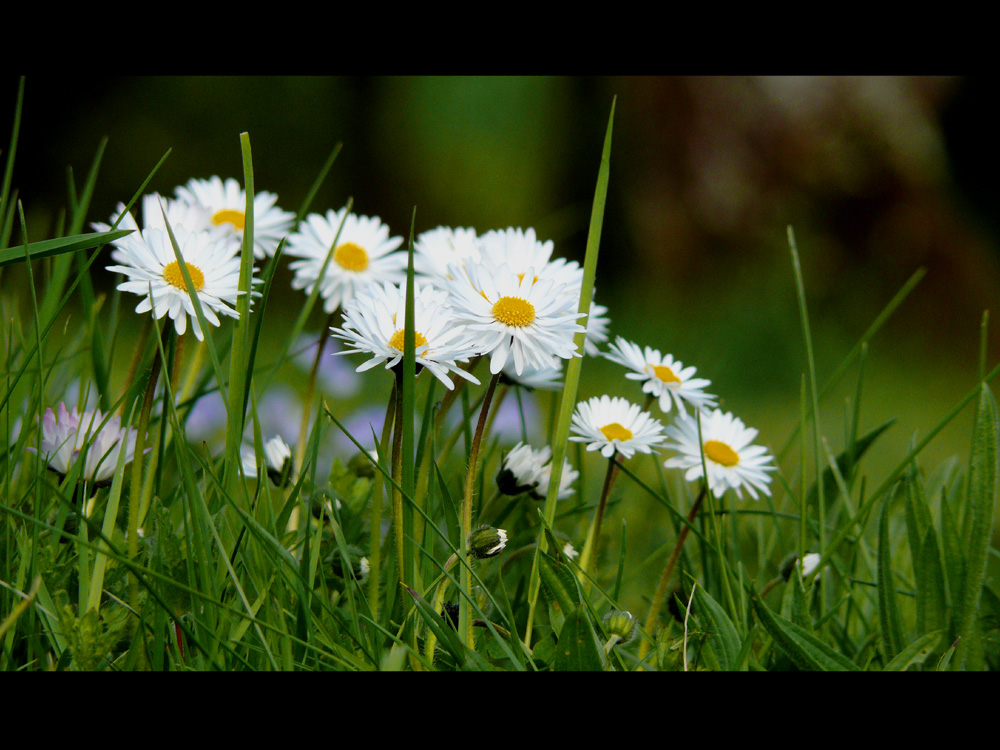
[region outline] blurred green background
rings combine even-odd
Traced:
[[[172,153],[149,187],[167,194],[192,177],[242,177],[239,132],[250,132],[257,189],[277,192],[282,208],[296,210],[336,142],[343,150],[312,207],[316,211],[339,208],[352,195],[356,213],[379,215],[397,235],[407,235],[415,206],[417,233],[442,224],[486,229],[528,225],[555,242],[556,254],[582,261],[601,148],[612,101],[617,96],[608,200],[598,270],[597,301],[610,307],[611,333],[668,352],[710,379],[724,406],[761,431],[759,441],[777,451],[797,421],[805,354],[785,227],[794,226],[803,267],[821,385],[903,283],[921,266],[928,274],[874,341],[867,364],[861,424],[863,432],[894,416],[899,421],[873,448],[864,469],[877,481],[904,455],[914,435],[923,436],[976,383],[982,310],[998,310],[996,139],[987,130],[987,79],[938,77],[109,77],[28,76],[14,178],[33,240],[49,236],[65,201],[67,164],[81,181],[102,137],[109,137],[90,219],[107,220],[118,201],[127,201],[168,147]],[[584,367],[581,398],[606,392],[641,399],[618,366],[594,359]],[[967,456],[972,415],[969,409],[926,448],[923,464],[931,469],[946,456]],[[855,369],[824,403],[823,428],[835,453],[843,446],[845,398],[857,378]],[[5,152],[18,81],[6,76],[0,89]],[[292,317],[304,297],[278,282],[272,308]],[[999,320],[990,333],[990,365],[1000,351]],[[782,467],[792,480],[796,459],[793,454]],[[280,333],[280,313],[269,323]]]

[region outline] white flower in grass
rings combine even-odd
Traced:
[[[821,559],[821,555],[818,553],[807,553],[802,557],[801,564],[802,574],[804,577],[810,575],[817,567]]]
[[[549,445],[537,450],[528,445],[520,442],[504,455],[496,480],[498,487],[505,495],[517,495],[527,492],[536,500],[544,500],[547,496],[551,479],[552,465],[552,455]],[[580,474],[564,459],[563,469],[557,499],[561,500],[573,495],[572,484]]]
[[[586,329],[575,321],[584,316],[575,312],[576,301],[564,293],[565,288],[548,280],[534,281],[532,269],[519,277],[506,264],[494,269],[482,264],[465,266],[465,274],[454,265],[454,277],[447,286],[457,319],[467,326],[480,343],[482,353],[491,355],[490,370],[493,375],[501,372],[509,357],[513,359],[515,372],[519,375],[528,367],[543,369],[551,365],[551,358],[555,356],[565,359],[580,355],[573,340],[574,334]]]
[[[310,214],[296,232],[289,237],[285,251],[287,255],[299,258],[290,263],[289,267],[295,274],[292,283],[293,289],[303,289],[309,295],[318,282],[326,313],[330,313],[350,300],[371,284],[389,282],[400,284],[405,280],[408,255],[403,252],[394,252],[402,243],[402,236],[390,237],[388,227],[377,217],[361,216],[346,212],[346,207],[336,212],[329,210],[326,215]],[[320,275],[332,247],[333,252],[322,279]]]
[[[113,477],[121,450],[125,451],[125,465],[133,460],[137,431],[131,428],[122,428],[120,416],[111,417],[105,422],[106,416],[98,409],[78,413],[76,409],[68,411],[64,403],[60,402],[57,417],[51,408],[46,409],[41,426],[41,443],[38,451],[32,448],[27,449],[41,454],[48,464],[48,468],[65,477],[86,448],[86,460],[80,478],[95,483],[105,483]]]
[[[245,226],[246,193],[237,180],[230,178],[223,181],[218,175],[207,179],[192,179],[187,184],[176,189],[177,200],[190,206],[205,210],[203,225],[192,228],[200,230],[222,229],[230,237],[242,243]],[[292,228],[295,215],[276,206],[277,196],[269,191],[255,191],[253,201],[253,224],[254,256],[259,259],[273,255],[281,239],[287,235]]]
[[[773,460],[764,447],[751,444],[759,431],[746,427],[742,421],[731,414],[717,409],[701,417],[701,442],[699,436],[698,419],[677,420],[665,430],[672,441],[665,446],[681,454],[666,461],[664,467],[685,469],[685,480],[694,481],[703,477],[702,452],[708,475],[708,483],[714,495],[719,496],[732,487],[740,499],[744,488],[753,499],[758,499],[758,491],[771,495],[768,485],[772,479],[768,473],[777,469],[770,464]]]
[[[688,418],[686,404],[704,412],[716,405],[716,396],[704,392],[704,388],[710,384],[709,380],[693,377],[697,369],[692,366],[686,367],[669,354],[665,355],[650,347],[641,348],[619,336],[605,357],[633,371],[626,374],[626,378],[642,382],[642,390],[658,399],[660,409],[665,413],[670,412],[674,403],[682,419]]]
[[[161,230],[165,228],[164,215],[172,230],[181,227],[191,232],[208,231],[220,236],[229,234],[224,227],[217,227],[211,223],[211,211],[205,207],[169,198],[155,193],[143,195],[140,201],[142,221],[141,227],[130,212],[125,212],[126,206],[122,202],[118,204],[109,224],[98,222],[92,224],[94,229],[102,232],[110,230],[113,223],[121,217],[116,229],[137,231],[141,229],[157,228]]]
[[[406,301],[405,286],[399,287],[391,283],[371,285],[345,305],[343,328],[330,328],[334,336],[346,342],[347,347],[336,354],[362,353],[371,354],[372,358],[357,368],[360,373],[384,362],[386,369],[391,369],[401,362],[404,352]],[[450,390],[454,387],[449,372],[478,385],[478,380],[458,365],[479,353],[478,347],[464,327],[457,323],[446,303],[447,293],[429,286],[414,285],[415,360],[418,368],[427,368]]]
[[[490,230],[480,237],[482,263],[493,269],[497,269],[505,265],[522,280],[527,275],[532,281],[549,280],[558,285],[565,285],[568,290],[575,288],[575,299],[579,300],[579,288],[582,281],[583,272],[578,263],[561,258],[552,258],[555,244],[550,240],[543,242],[538,239],[534,229],[508,228],[504,230]]]
[[[276,485],[280,482],[291,462],[291,449],[280,435],[276,435],[263,445],[265,457],[265,468],[268,476]],[[242,462],[244,473],[247,478],[255,478],[258,474],[258,464],[253,446],[245,446],[242,455]]]
[[[663,427],[660,422],[626,399],[604,395],[578,403],[571,420],[571,430],[575,433],[569,440],[587,443],[587,451],[600,450],[604,458],[611,458],[617,450],[625,458],[631,458],[636,452],[651,453],[664,440]]]
[[[117,241],[111,257],[118,265],[108,266],[108,270],[126,275],[128,279],[116,288],[144,297],[135,309],[137,313],[153,312],[158,319],[167,314],[174,322],[178,335],[185,333],[189,314],[194,335],[201,341],[204,337],[168,233],[164,229],[151,228],[135,232]],[[220,326],[219,313],[237,319],[239,314],[233,306],[242,292],[238,289],[240,264],[239,247],[225,239],[203,232],[192,233],[178,226],[174,234],[206,320],[214,326]],[[255,277],[251,283],[261,283]]]
[[[569,541],[564,546],[562,551],[567,558],[571,560],[579,556],[579,553]]]
[[[594,357],[600,354],[599,346],[608,340],[610,321],[607,315],[609,308],[596,304],[592,299],[586,325],[586,333],[584,347],[585,355]]]
[[[471,228],[454,228],[442,226],[422,233],[414,242],[414,267],[415,273],[428,277],[436,284],[440,284],[449,278],[449,267],[453,264],[464,266],[467,262],[478,263],[481,259],[480,244],[475,230]]]

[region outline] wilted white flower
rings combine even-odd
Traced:
[[[125,451],[125,465],[132,461],[138,432],[131,428],[122,428],[120,416],[107,418],[99,409],[78,413],[75,407],[71,413],[61,401],[57,417],[51,408],[46,409],[41,425],[41,443],[38,450],[28,448],[33,452],[39,453],[48,464],[48,468],[65,477],[84,451],[87,457],[79,479],[95,483],[105,483],[113,477],[121,450]]]

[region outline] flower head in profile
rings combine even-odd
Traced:
[[[710,384],[709,380],[694,377],[696,367],[686,367],[669,354],[663,356],[659,351],[649,347],[641,348],[619,336],[605,357],[628,368],[631,372],[626,373],[626,378],[642,382],[643,391],[657,398],[661,411],[667,414],[675,403],[680,417],[685,420],[688,416],[686,405],[704,411],[715,406],[716,397],[703,391]]]
[[[106,267],[111,271],[124,274],[128,279],[117,286],[119,290],[137,294],[143,298],[135,309],[138,314],[152,311],[157,320],[167,315],[173,320],[178,335],[185,333],[188,315],[195,335],[200,340],[204,339],[182,270],[178,262],[168,233],[165,229],[151,228],[135,232],[116,241],[112,259],[118,264]],[[173,232],[206,320],[214,326],[220,326],[219,313],[237,319],[239,315],[234,306],[242,291],[238,290],[240,265],[239,246],[207,232],[190,232],[178,226]],[[261,283],[255,277],[251,283]]]
[[[357,368],[360,373],[384,362],[386,370],[395,367],[403,358],[405,342],[406,289],[387,282],[370,286],[345,305],[343,328],[331,328],[333,336],[346,342],[347,346],[335,354],[365,353],[373,356]],[[479,353],[479,349],[467,330],[455,320],[448,305],[446,293],[429,286],[421,287],[414,283],[414,327],[415,359],[417,366],[428,369],[450,390],[454,387],[449,372],[478,385],[478,380],[459,365]]]
[[[536,500],[542,500],[547,497],[551,479],[552,467],[551,462],[552,458],[550,446],[545,446],[539,450],[533,449],[530,445],[519,443],[503,456],[496,481],[501,492],[508,495],[517,495],[527,492]],[[557,499],[561,500],[573,495],[572,485],[579,475],[571,466],[565,459]]]
[[[203,217],[202,225],[189,227],[193,230],[221,230],[230,238],[238,243],[242,242],[246,221],[246,192],[235,179],[229,178],[224,181],[216,175],[208,179],[193,179],[175,190],[177,202],[200,211]],[[281,239],[286,236],[293,226],[295,215],[276,206],[277,196],[269,191],[255,191],[253,199],[253,224],[254,256],[259,259],[273,255]]]
[[[275,436],[263,444],[264,454],[264,463],[267,475],[274,484],[280,486],[282,481],[287,481],[290,475],[291,461],[291,449],[279,434]],[[241,456],[244,473],[247,478],[255,478],[258,474],[258,464],[253,446],[247,446],[243,451]]]
[[[324,215],[310,214],[296,232],[289,237],[285,253],[298,259],[288,265],[294,273],[292,288],[304,289],[309,295],[318,283],[326,312],[331,313],[374,283],[389,282],[399,284],[405,280],[408,257],[406,253],[394,252],[402,244],[402,236],[389,237],[389,227],[378,218],[347,213],[346,207],[336,212],[330,210]]]
[[[586,329],[575,321],[582,316],[575,311],[577,301],[565,292],[564,287],[549,280],[534,281],[533,273],[515,274],[506,264],[494,269],[484,264],[465,265],[464,272],[456,266],[447,287],[457,319],[466,326],[480,342],[483,354],[490,354],[490,370],[493,375],[501,372],[508,359],[513,359],[515,373],[521,375],[527,367],[542,369],[551,366],[551,358],[555,356],[565,359],[580,355],[573,340],[574,334]]]
[[[678,420],[665,431],[671,440],[665,447],[680,454],[665,461],[666,468],[679,468],[685,470],[685,480],[694,481],[703,477],[702,452],[708,475],[708,484],[715,496],[720,496],[731,487],[740,499],[744,488],[753,499],[758,499],[758,491],[770,495],[770,472],[777,469],[772,465],[773,457],[762,447],[752,444],[758,433],[756,429],[746,427],[742,421],[731,414],[717,409],[701,417],[701,436],[699,440],[698,419]]]
[[[86,450],[86,459],[80,475],[80,479],[99,484],[107,482],[113,477],[121,451],[125,451],[125,465],[132,461],[138,432],[131,428],[122,428],[120,416],[107,418],[99,409],[80,413],[74,408],[71,412],[60,402],[57,416],[51,408],[46,409],[41,425],[41,443],[38,450],[28,448],[33,452],[39,452],[50,469],[64,478]]]
[[[572,441],[587,443],[587,451],[600,450],[604,458],[611,458],[617,452],[630,459],[636,452],[650,453],[664,441],[663,428],[660,422],[626,399],[604,395],[578,403],[571,420]]]

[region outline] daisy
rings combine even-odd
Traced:
[[[583,272],[578,263],[560,258],[552,258],[554,247],[552,240],[543,242],[538,239],[534,229],[507,228],[506,230],[490,230],[480,238],[482,263],[495,270],[506,264],[521,280],[531,271],[530,278],[534,281],[547,279],[566,287],[579,300],[579,289],[582,283]]]
[[[533,449],[530,445],[519,443],[502,458],[500,470],[496,478],[498,488],[506,495],[517,495],[527,492],[536,500],[544,500],[548,495],[552,468],[551,461],[552,457],[550,447],[546,446],[539,450]],[[565,458],[557,499],[562,500],[572,495],[572,485],[579,475]]]
[[[180,267],[177,261],[168,233],[163,229],[149,228],[131,234],[118,240],[112,257],[119,265],[107,266],[108,270],[126,275],[129,279],[118,285],[117,289],[144,296],[135,311],[141,314],[152,310],[157,320],[167,314],[173,320],[178,335],[184,334],[189,314],[195,336],[202,341],[204,337]],[[234,306],[238,296],[244,293],[238,289],[240,265],[239,246],[205,232],[191,233],[178,226],[174,233],[206,320],[215,326],[221,325],[217,312],[238,319],[238,313]],[[251,283],[261,283],[255,277]]]
[[[696,409],[704,411],[716,405],[716,397],[702,390],[711,383],[708,379],[694,378],[696,367],[685,367],[680,361],[674,360],[670,354],[664,355],[648,346],[643,349],[619,336],[605,357],[633,371],[626,374],[626,378],[642,382],[642,390],[658,399],[660,410],[667,414],[675,403],[682,419],[688,419],[685,403]]]
[[[279,485],[283,477],[287,478],[285,472],[290,467],[291,457],[291,449],[280,435],[275,435],[272,439],[266,442],[263,446],[265,457],[265,465],[266,473],[275,485]],[[254,446],[246,446],[241,455],[244,473],[247,478],[255,478],[258,474],[258,466]]]
[[[592,299],[586,325],[586,333],[584,349],[586,355],[592,357],[600,355],[599,346],[608,340],[608,329],[610,325],[610,321],[607,315],[609,308],[596,304]]]
[[[227,234],[225,227],[218,227],[212,224],[210,210],[202,206],[168,198],[152,192],[141,197],[141,214],[143,222],[141,228],[131,213],[126,211],[126,205],[119,202],[111,219],[112,224],[121,217],[117,229],[138,231],[142,229],[155,228],[165,229],[164,215],[172,230],[181,227],[191,232],[208,231],[221,235]],[[112,229],[110,224],[95,222],[92,225],[95,230],[103,232]]]
[[[371,284],[384,282],[401,283],[406,279],[407,253],[393,252],[402,244],[402,236],[389,237],[389,228],[377,217],[360,216],[347,212],[346,207],[337,212],[331,210],[325,215],[309,214],[298,231],[289,237],[286,254],[299,258],[288,265],[295,275],[291,285],[295,289],[304,289],[309,295],[318,282],[326,313],[331,313]],[[319,277],[332,247],[334,249],[322,278]]]
[[[207,179],[192,179],[184,186],[178,187],[175,192],[179,202],[204,211],[203,224],[193,228],[199,230],[209,230],[217,227],[222,228],[229,237],[242,243],[245,221],[246,193],[237,180],[230,178],[223,181],[218,175]],[[260,260],[273,254],[279,242],[291,229],[296,215],[276,207],[277,195],[267,191],[255,191],[253,201],[253,224],[254,256]]]
[[[71,413],[60,401],[58,418],[51,408],[46,409],[41,426],[42,441],[38,451],[32,448],[27,450],[40,453],[48,463],[48,468],[64,478],[85,449],[86,459],[80,478],[95,483],[106,483],[113,477],[121,450],[125,451],[125,464],[132,462],[137,434],[135,429],[122,427],[119,415],[107,419],[99,409],[78,413],[75,407]]]
[[[480,244],[474,228],[455,228],[441,226],[418,235],[414,243],[414,273],[427,277],[433,284],[439,284],[449,278],[449,266],[454,263],[464,267],[466,262],[477,263],[481,260]]]
[[[529,367],[543,369],[550,366],[553,355],[565,359],[580,355],[573,340],[574,334],[586,329],[574,321],[585,316],[575,312],[576,302],[562,287],[549,280],[534,281],[534,271],[530,267],[524,275],[517,275],[505,264],[493,269],[484,264],[466,265],[464,275],[456,265],[447,287],[458,320],[466,325],[481,342],[483,354],[491,354],[490,370],[493,375],[501,372],[509,357],[513,359],[515,372],[520,375]]]
[[[333,335],[347,342],[348,347],[334,354],[361,353],[371,354],[372,358],[357,368],[360,373],[384,362],[386,370],[393,368],[403,359],[404,347],[406,303],[405,288],[387,282],[383,284],[373,284],[345,305],[343,328],[331,328]],[[465,327],[457,323],[446,303],[447,297],[444,292],[429,286],[414,285],[414,310],[415,360],[418,367],[428,368],[449,390],[455,387],[448,374],[453,373],[475,384],[480,381],[458,365],[479,354],[479,347],[472,339]]]
[[[610,458],[617,452],[629,459],[635,452],[650,453],[663,441],[663,427],[660,422],[626,399],[604,395],[578,404],[571,420],[571,430],[576,434],[570,437],[571,441],[586,442],[588,451],[600,450],[604,458]]]
[[[664,467],[685,469],[685,480],[693,481],[703,477],[702,452],[708,475],[708,483],[714,495],[720,496],[729,488],[735,489],[738,498],[742,498],[742,491],[744,487],[753,499],[758,499],[757,491],[770,495],[769,485],[771,478],[767,472],[775,471],[776,467],[770,464],[773,460],[765,448],[751,444],[759,431],[746,427],[742,421],[731,414],[716,409],[701,419],[701,442],[697,420],[679,420],[665,430],[673,441],[664,446],[681,454],[666,461]]]

